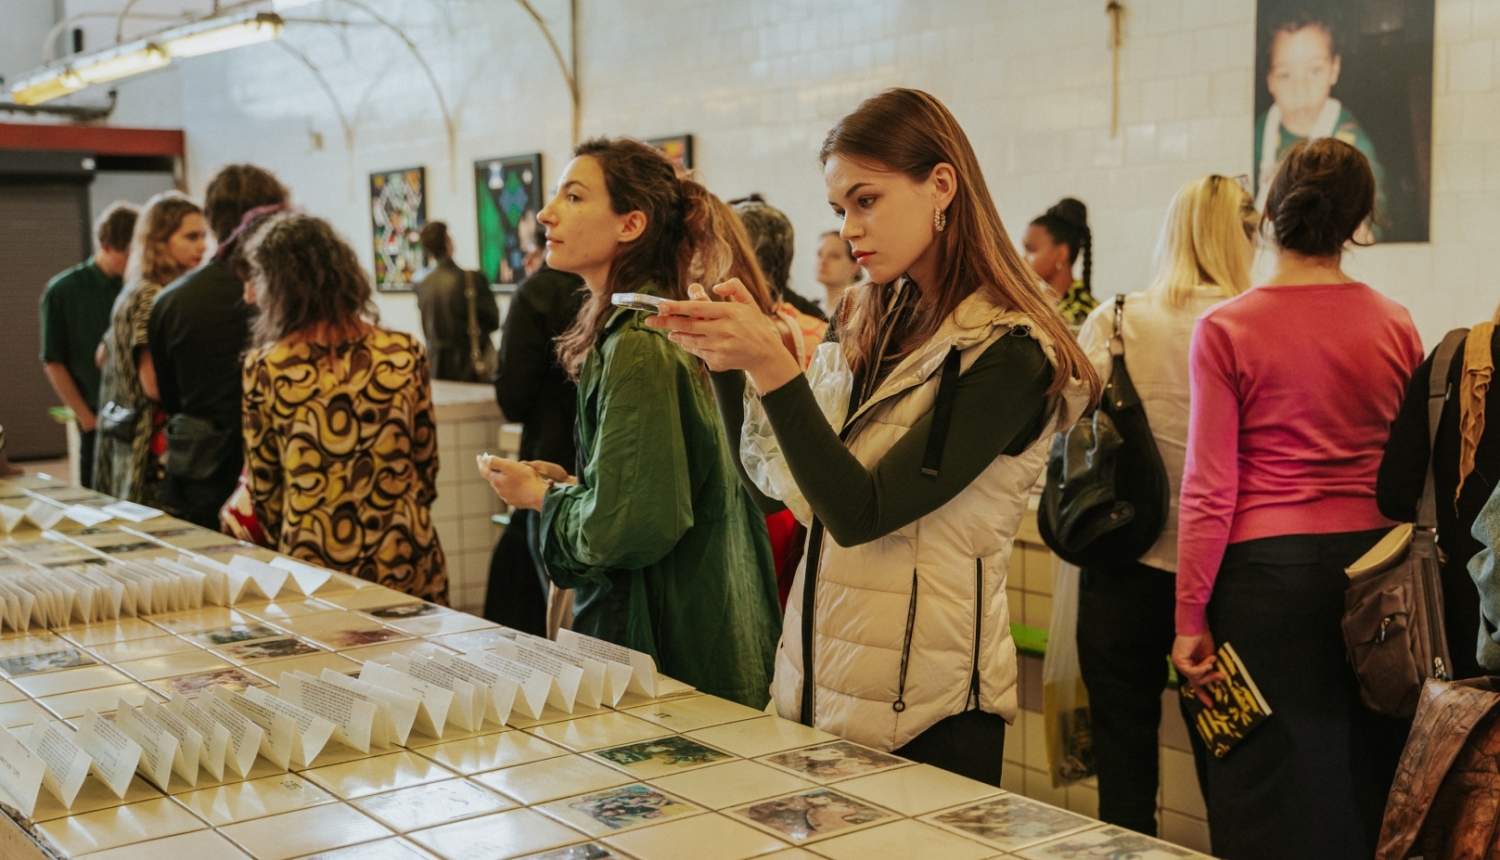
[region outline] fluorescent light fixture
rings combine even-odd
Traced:
[[[281,17],[273,13],[241,13],[241,14],[204,20],[166,30],[152,38],[173,57],[192,57],[232,49],[276,39],[283,33],[284,23]]]
[[[75,74],[64,67],[58,67],[40,72],[19,81],[12,85],[11,90],[12,98],[16,103],[26,105],[37,105],[81,90],[88,85]]]
[[[168,55],[155,44],[138,41],[77,59],[72,65],[71,71],[86,84],[102,83],[141,73],[165,66],[171,61]]]

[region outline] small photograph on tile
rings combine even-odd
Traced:
[[[285,635],[282,631],[260,623],[238,624],[216,629],[207,630],[191,634],[185,637],[210,648]]]
[[[816,782],[827,782],[859,776],[911,764],[908,760],[842,740],[810,747],[766,756],[757,760],[789,771]]]
[[[764,712],[713,696],[703,695],[692,695],[633,709],[628,713],[680,732],[765,716]]]
[[[75,648],[67,648],[61,650],[42,653],[21,655],[0,659],[0,672],[11,678],[37,673],[96,664],[97,660],[86,652]]]
[[[1186,858],[1207,860],[1205,855],[1118,827],[1102,827],[1045,843],[1020,852],[1019,856],[1032,860],[1110,860],[1114,858],[1128,858],[1132,860],[1182,860]]]
[[[432,603],[424,602],[408,602],[364,610],[363,613],[382,620],[393,620],[408,619],[443,614],[451,611]]]
[[[244,642],[216,649],[218,653],[229,659],[242,663],[296,656],[319,652],[319,648],[295,637],[283,636],[278,638],[268,639],[256,642]]]
[[[826,788],[819,788],[764,801],[729,811],[731,815],[775,832],[798,843],[853,830],[896,818],[894,814]]]
[[[213,686],[221,685],[239,693],[253,686],[266,686],[267,682],[263,679],[234,668],[229,668],[207,672],[162,679],[151,682],[151,686],[168,695],[174,691],[188,698],[194,698]]]
[[[1010,794],[926,816],[923,820],[981,841],[1002,850],[1013,851],[1081,829],[1098,825],[1097,821],[1018,795]]]
[[[671,736],[595,751],[594,755],[641,778],[663,776],[733,759],[732,755],[684,737]]]
[[[389,627],[379,626],[353,627],[341,629],[327,629],[310,631],[306,633],[309,638],[336,650],[412,638],[407,634]]]
[[[670,820],[698,813],[701,809],[643,784],[634,784],[558,801],[537,807],[541,811],[594,836],[600,836]]]

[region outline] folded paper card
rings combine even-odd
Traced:
[[[332,739],[366,754],[370,752],[373,724],[377,709],[375,705],[345,689],[302,672],[280,674],[279,697],[333,724]]]
[[[117,797],[124,797],[125,791],[141,760],[142,752],[141,746],[118,728],[90,708],[79,721],[79,730],[75,737],[76,743],[87,752],[92,759],[91,772],[103,781]]]
[[[0,725],[0,789],[16,802],[21,812],[29,818],[34,812],[36,800],[46,775],[47,766],[43,760],[9,730]]]
[[[611,667],[610,676],[613,684],[618,685],[622,669],[629,669],[629,676],[626,682],[629,691],[650,698],[657,697],[657,672],[654,660],[650,655],[609,642],[565,629],[559,629],[556,644],[605,663]],[[612,691],[612,704],[617,704],[626,691],[615,687]]]
[[[61,723],[49,720],[36,723],[32,726],[27,743],[28,748],[46,764],[46,771],[41,784],[66,808],[71,807],[89,772],[92,761],[88,753],[75,742],[74,733]]]
[[[583,669],[558,659],[528,644],[516,641],[501,639],[495,643],[494,652],[502,657],[543,672],[552,678],[552,686],[547,702],[567,714],[573,712],[583,678]]]
[[[280,716],[284,716],[292,720],[296,728],[295,742],[292,746],[292,761],[299,766],[308,766],[323,749],[335,729],[333,722],[289,701],[280,698],[260,688],[250,688],[243,693],[247,700]]]
[[[258,753],[269,748],[268,760],[275,762],[279,758],[284,762],[289,758],[291,725],[289,720],[281,744],[286,748],[283,754],[279,746],[268,745],[268,733],[257,723],[240,711],[234,698],[234,693],[226,688],[215,688],[211,695],[202,697],[196,702],[188,700],[179,693],[173,693],[170,702],[174,712],[198,726],[201,733],[205,727],[194,710],[197,709],[227,731],[224,761],[240,778],[248,775]],[[216,778],[223,779],[221,766]],[[213,751],[210,747],[211,763]]]

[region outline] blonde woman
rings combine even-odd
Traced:
[[[137,221],[125,274],[125,286],[114,303],[110,329],[104,336],[98,439],[95,457],[95,490],[137,503],[154,504],[163,472],[164,439],[159,437],[164,415],[158,407],[159,395],[147,331],[152,304],[164,287],[200,264],[206,248],[206,224],[199,207],[179,192],[171,191],[152,196]]]
[[[1126,366],[1141,398],[1171,485],[1169,516],[1159,540],[1138,560],[1124,559],[1107,569],[1085,568],[1081,574],[1077,635],[1083,681],[1088,688],[1099,788],[1099,815],[1103,821],[1155,836],[1158,777],[1158,727],[1174,628],[1178,493],[1184,468],[1189,414],[1188,352],[1195,320],[1210,306],[1247,290],[1257,218],[1250,195],[1235,181],[1218,174],[1190,181],[1173,198],[1157,245],[1157,277],[1146,290],[1125,297],[1122,330]],[[1110,378],[1116,305],[1108,301],[1089,314],[1079,334],[1080,344],[1103,379]]]

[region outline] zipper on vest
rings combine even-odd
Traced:
[[[898,683],[898,695],[892,706],[896,714],[905,711],[904,692],[908,671],[910,651],[913,639],[915,615],[918,593],[918,574],[914,568],[906,623],[901,656]]]
[[[972,709],[980,709],[980,675],[978,662],[980,649],[983,585],[983,566],[982,559],[975,558],[974,622],[973,649],[971,680],[968,702],[972,702]]]

